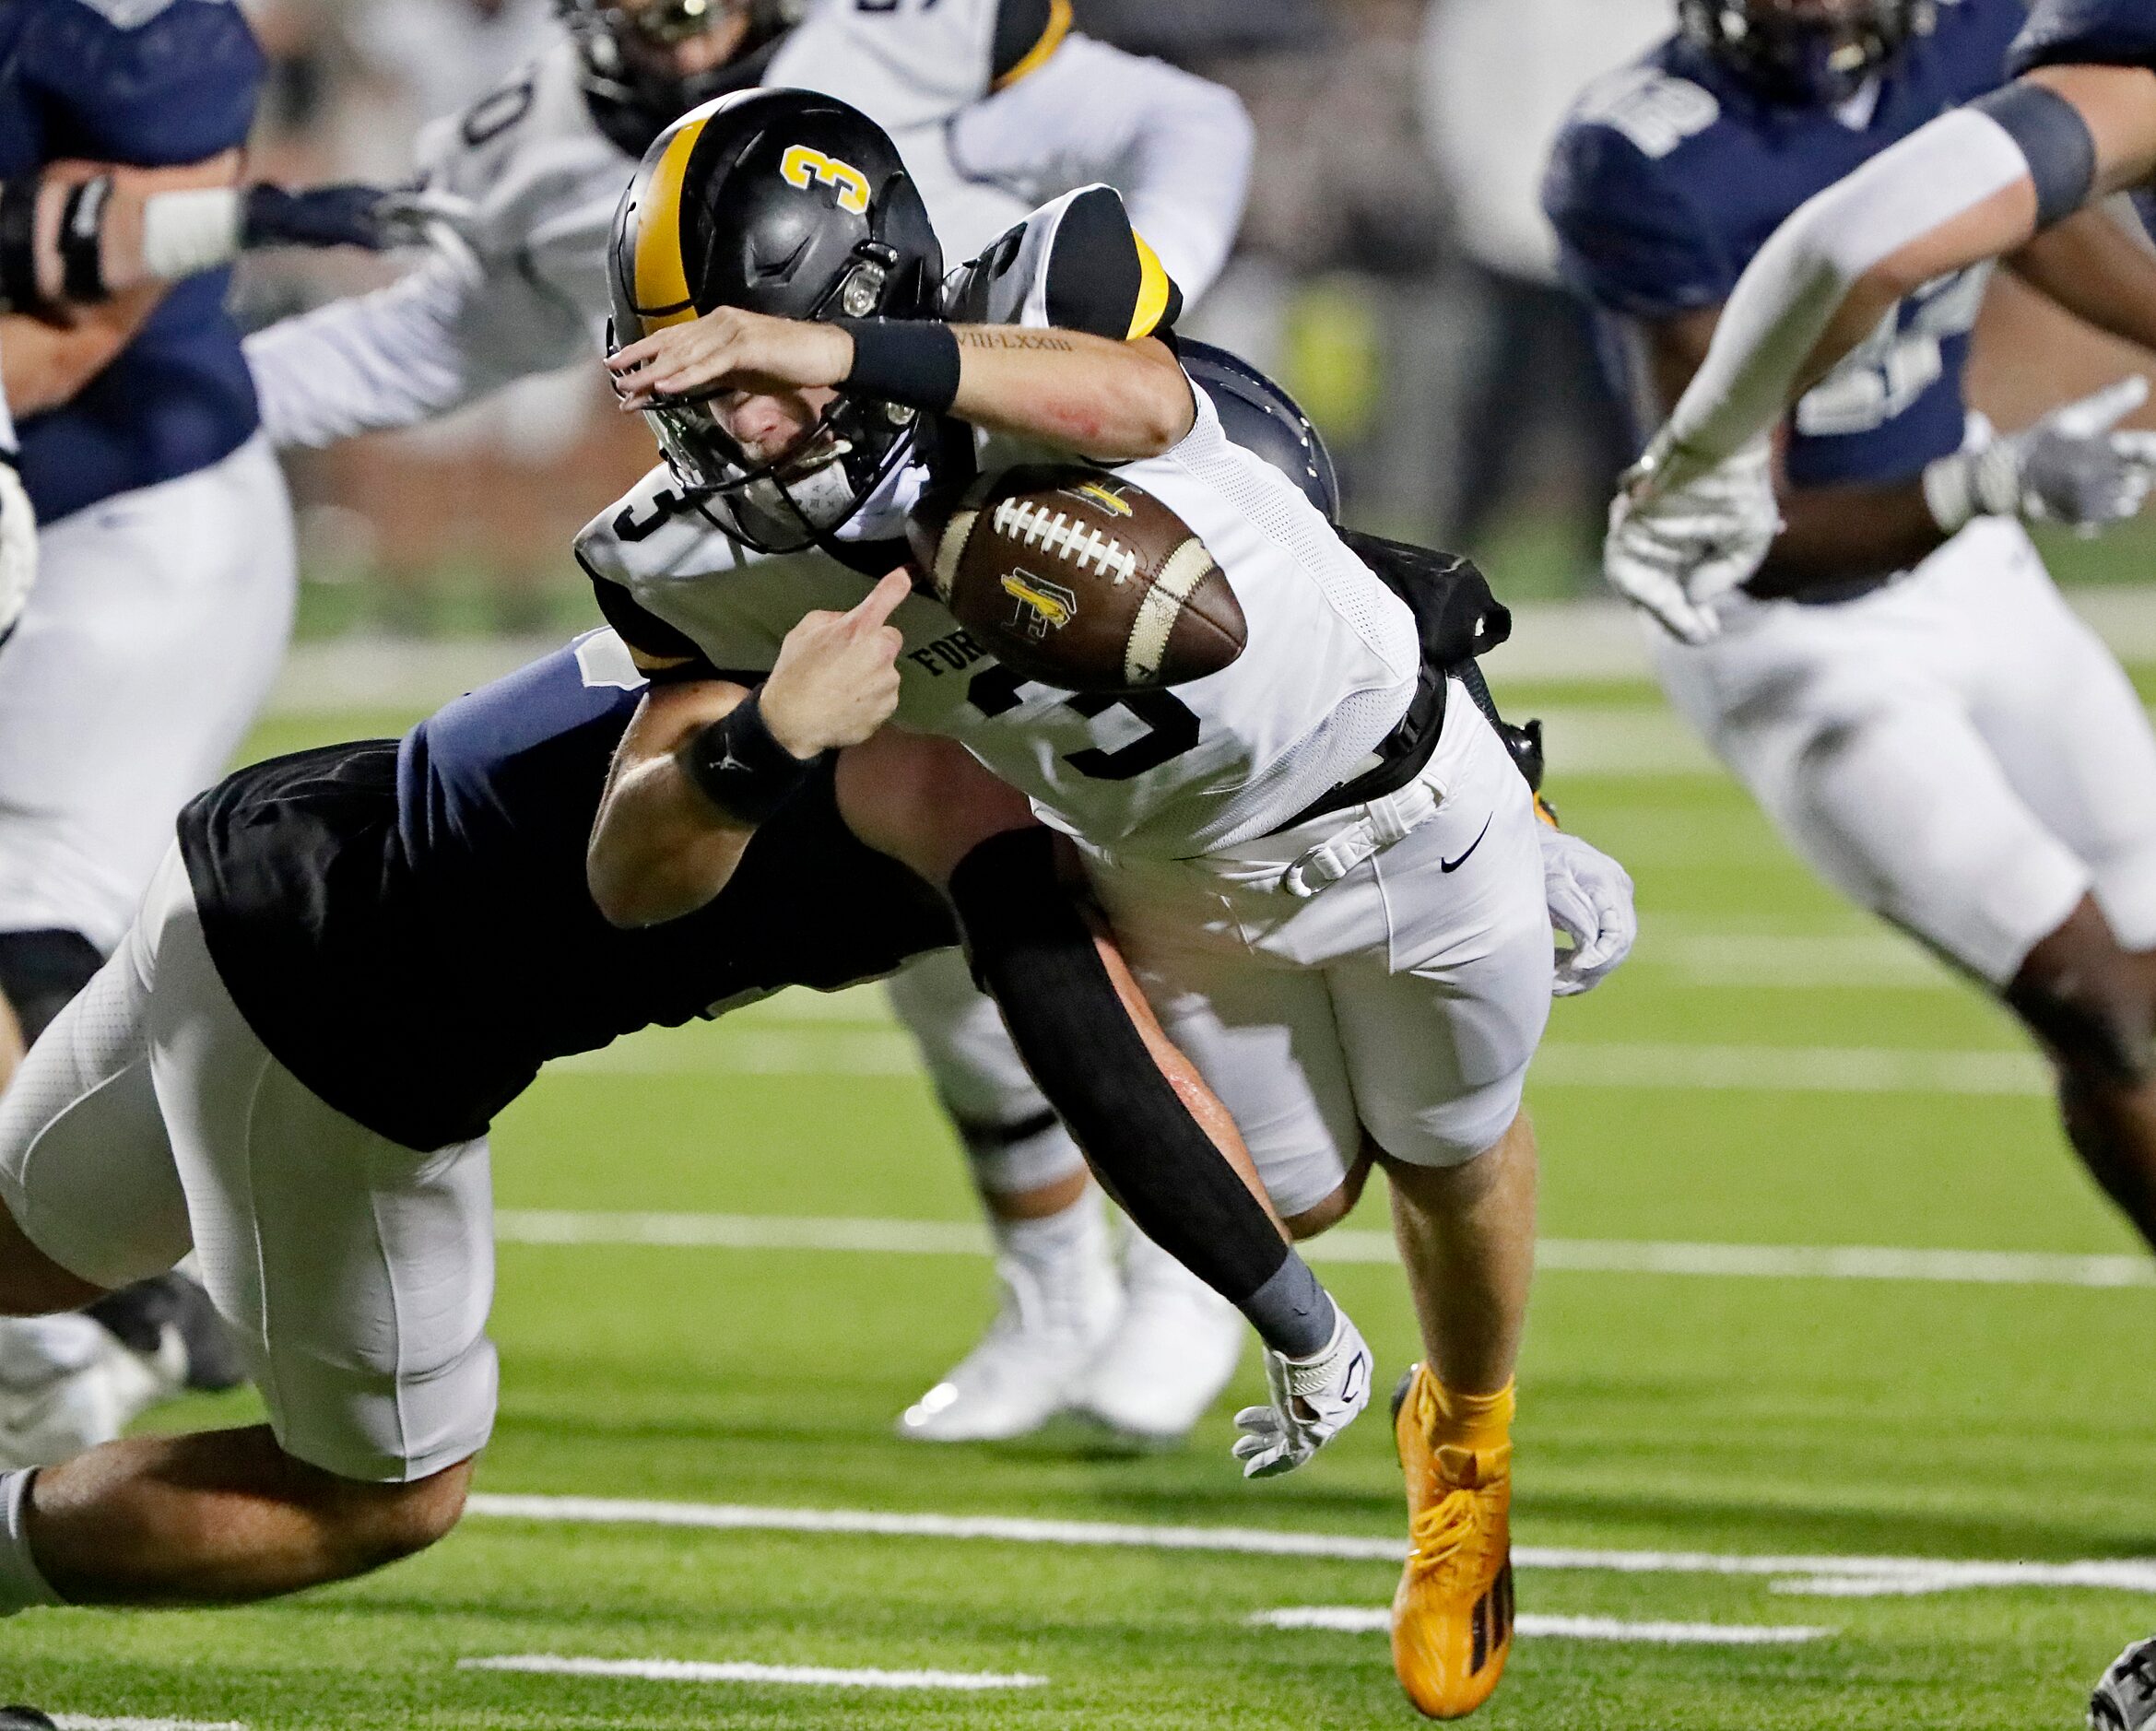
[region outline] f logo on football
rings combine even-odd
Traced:
[[[1077,612],[1077,597],[1073,590],[1046,582],[1020,570],[1002,575],[1002,588],[1019,604],[1012,622],[1015,627],[1023,627],[1033,640],[1043,639],[1051,628],[1059,630],[1069,623]]]
[[[783,179],[795,187],[807,190],[819,182],[836,187],[838,206],[857,215],[867,213],[871,189],[866,176],[855,167],[807,146],[796,144],[789,147],[783,157],[780,171]]]

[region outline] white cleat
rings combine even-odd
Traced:
[[[1146,1448],[1170,1448],[1184,1439],[1235,1374],[1248,1328],[1240,1313],[1141,1234],[1132,1231],[1127,1256],[1125,1311],[1072,1399],[1073,1407],[1134,1445]]]
[[[1090,1209],[1095,1227],[1049,1258],[1011,1253],[1012,1233],[997,1229],[1007,1249],[996,1262],[1004,1294],[1001,1309],[979,1344],[948,1374],[901,1416],[894,1428],[901,1438],[940,1442],[1007,1440],[1032,1433],[1069,1405],[1071,1395],[1114,1326],[1124,1304],[1099,1222],[1099,1198],[1090,1193],[1078,1206]]]
[[[185,1383],[188,1354],[176,1328],[165,1329],[155,1351],[135,1351],[88,1316],[74,1313],[35,1318],[0,1320],[0,1468],[51,1465],[119,1436],[137,1415],[181,1391]]]

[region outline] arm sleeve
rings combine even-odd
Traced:
[[[374,293],[340,300],[257,332],[244,342],[268,436],[277,446],[324,446],[359,433],[412,426],[450,411],[522,376],[552,370],[584,357],[586,340],[577,320],[511,269],[487,269],[438,254],[394,284]]]
[[[177,0],[147,9],[107,0],[82,0],[80,4],[44,6],[18,50],[18,75],[47,112],[47,158],[79,157],[145,166],[166,166],[197,161],[245,144],[265,72],[265,58],[238,5]]]
[[[1962,108],[1940,116],[1800,207],[1766,243],[1745,271],[1724,309],[1707,356],[1652,448],[1667,487],[1679,487],[1751,443],[1775,425],[1798,390],[1806,365],[1855,285],[1876,265],[2029,174],[2028,164],[2009,134],[1984,114]]]
[[[1133,55],[1082,36],[1071,36],[1031,72],[957,115],[949,136],[954,159],[968,176],[1007,183],[1040,201],[1089,183],[1104,182],[1120,189],[1132,226],[1152,244],[1169,276],[1190,296],[1204,292],[1224,265],[1243,216],[1254,145],[1254,130],[1240,100],[1227,88],[1149,58]]]
[[[1737,280],[1737,265],[1698,217],[1694,207],[1632,141],[1607,124],[1573,125],[1558,140],[1543,186],[1544,210],[1559,237],[1562,270],[1572,288],[1605,311],[1654,320],[1724,301]]]

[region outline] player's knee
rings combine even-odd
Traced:
[[[85,935],[71,929],[0,931],[0,989],[13,1011],[25,1045],[33,1042],[102,966],[102,955]]]
[[[1291,1238],[1299,1242],[1316,1236],[1333,1227],[1352,1211],[1360,1200],[1371,1169],[1371,1157],[1365,1152],[1331,1193],[1307,1208],[1284,1216],[1282,1220]]]
[[[398,1484],[364,1484],[340,1479],[328,1489],[318,1513],[341,1577],[360,1574],[428,1549],[453,1530],[463,1514],[474,1463],[468,1459],[420,1479]]]
[[[2089,1080],[2138,1085],[2156,1076],[2156,1050],[2151,1046],[2152,1018],[2147,970],[2122,951],[2085,948],[2071,956],[2048,955],[2041,945],[2007,989],[2007,1002],[2047,1046],[2064,1068]]]

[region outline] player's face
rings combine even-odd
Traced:
[[[622,53],[637,71],[663,78],[689,79],[710,72],[732,60],[750,28],[747,0],[622,0],[617,10],[623,25],[617,36]]]
[[[829,387],[796,387],[775,393],[731,392],[713,400],[712,414],[754,462],[766,464],[789,455],[816,427],[839,393]]]

